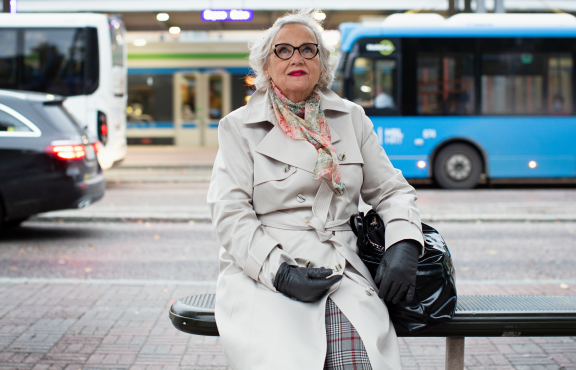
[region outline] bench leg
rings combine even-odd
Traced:
[[[465,337],[446,337],[446,349],[445,370],[464,370],[464,353]]]

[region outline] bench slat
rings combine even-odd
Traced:
[[[411,335],[399,325],[395,325],[398,337],[418,336],[423,337],[462,337],[527,336],[576,336],[576,296],[459,296],[456,313],[452,320],[422,333]],[[215,294],[205,294],[179,299],[171,308],[169,314],[173,324],[177,329],[192,334],[211,336],[219,336],[214,316]]]

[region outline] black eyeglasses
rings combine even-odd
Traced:
[[[318,44],[312,43],[305,43],[298,47],[293,46],[290,44],[284,43],[280,43],[273,46],[274,53],[281,59],[286,60],[290,59],[293,55],[295,50],[298,50],[301,56],[306,59],[312,59],[318,54],[319,50]]]

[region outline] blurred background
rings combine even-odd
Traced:
[[[575,294],[576,231],[576,73],[576,1],[570,0],[326,0],[279,2],[256,0],[2,0],[0,18],[0,324],[0,368],[93,369],[109,368],[160,369],[228,369],[217,339],[188,337],[172,328],[165,311],[175,299],[188,295],[215,291],[219,243],[211,226],[206,197],[218,145],[217,132],[220,119],[246,104],[255,90],[248,62],[248,42],[262,36],[278,17],[293,9],[318,7],[324,41],[332,47],[338,64],[331,90],[363,107],[394,166],[417,188],[421,218],[441,231],[454,257],[459,294]],[[466,342],[466,366],[470,369],[564,369],[576,367],[575,338],[482,338]],[[443,340],[401,340],[404,369],[443,368]]]

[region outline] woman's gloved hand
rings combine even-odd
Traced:
[[[279,291],[290,298],[305,302],[316,302],[328,291],[330,287],[338,282],[342,279],[342,275],[337,275],[328,279],[326,278],[332,274],[333,270],[322,268],[307,268],[291,266],[284,262],[280,266],[274,280],[274,287]]]
[[[402,240],[389,247],[386,251],[377,270],[374,281],[379,287],[379,297],[394,304],[396,304],[405,297],[407,302],[411,302],[415,293],[418,260],[422,247],[416,240]]]

